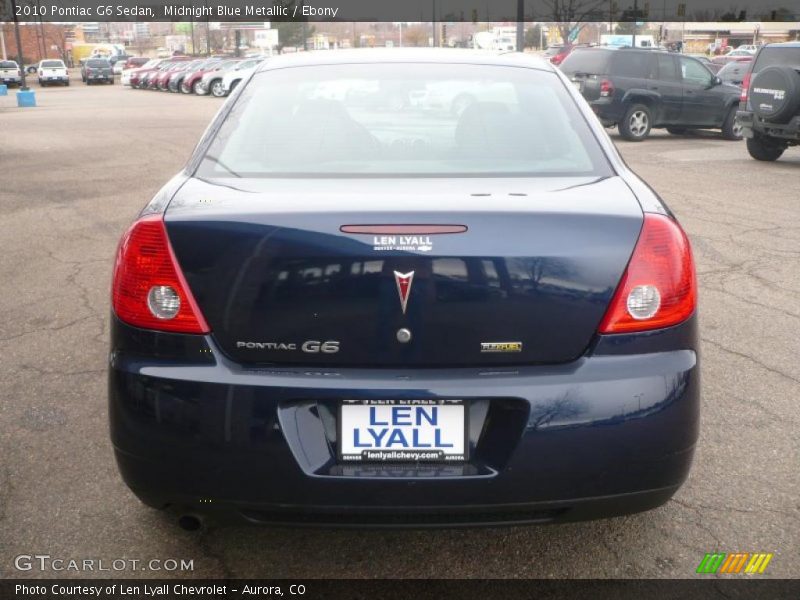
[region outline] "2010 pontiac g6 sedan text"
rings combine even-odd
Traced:
[[[109,387],[111,434],[121,474],[134,493],[149,506],[211,511],[242,522],[350,525],[437,525],[548,522],[612,516],[650,509],[666,502],[686,479],[699,432],[699,374],[696,334],[696,278],[688,238],[655,193],[626,167],[575,87],[551,65],[520,54],[389,50],[382,52],[345,51],[274,58],[240,85],[209,127],[186,167],[158,193],[121,239],[114,270]]]

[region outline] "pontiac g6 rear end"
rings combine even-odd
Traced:
[[[624,514],[658,507],[674,494],[688,474],[698,433],[699,376],[696,334],[696,278],[688,238],[655,193],[626,167],[576,89],[550,64],[524,55],[401,50],[376,53],[342,52],[279,57],[261,65],[222,108],[184,170],[163,188],[122,237],[114,272],[109,399],[112,438],[123,479],[145,504],[214,512],[246,522],[348,525],[444,525],[566,521]]]

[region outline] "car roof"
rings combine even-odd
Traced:
[[[800,41],[790,41],[792,42],[771,43],[764,46],[761,48],[779,48],[783,47],[788,48],[796,48],[800,47]]]
[[[482,50],[439,48],[374,48],[328,51],[316,51],[279,55],[261,63],[258,68],[258,72],[275,69],[291,67],[351,64],[421,63],[440,64],[464,64],[525,67],[554,72],[555,68],[547,61],[539,57],[516,52],[502,52]]]

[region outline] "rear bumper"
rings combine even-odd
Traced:
[[[751,138],[756,133],[793,142],[800,142],[800,115],[794,117],[786,123],[775,123],[767,122],[763,120],[750,111],[744,110],[739,110],[736,115],[737,121],[741,124],[744,137]]]
[[[195,336],[168,336],[135,330],[115,321],[112,328],[114,343],[109,374],[111,436],[122,477],[138,496],[151,505],[175,504],[190,510],[214,511],[242,521],[342,525],[452,525],[563,521],[619,515],[650,509],[666,502],[684,481],[690,468],[699,425],[699,372],[696,353],[691,349],[625,354],[631,345],[612,340],[599,343],[592,354],[567,365],[478,370],[474,369],[399,370],[270,368],[244,369],[227,361],[214,347],[213,340]],[[470,462],[465,465],[340,465],[336,459],[336,408],[341,398],[464,398],[470,406]],[[673,341],[694,339],[694,319],[666,334]],[[201,357],[191,364],[168,357],[172,351]],[[130,350],[142,342],[153,350],[149,358]],[[658,346],[659,340],[649,336],[637,346]]]
[[[604,126],[608,127],[619,122],[623,116],[623,112],[621,103],[615,102],[613,98],[601,98],[587,102],[592,110]]]

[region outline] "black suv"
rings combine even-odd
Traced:
[[[765,161],[773,161],[780,157],[787,147],[800,144],[800,41],[765,45],[761,48],[755,58],[751,70],[745,77],[742,88],[740,109],[737,116],[747,143],[748,151],[753,158]]]
[[[89,85],[93,83],[102,82],[114,84],[114,79],[113,70],[110,62],[104,58],[89,58],[81,65],[81,75],[82,81]]]
[[[742,138],[741,129],[735,118],[741,90],[736,86],[725,84],[697,59],[682,55],[654,50],[644,50],[629,48],[587,48],[574,50],[562,63],[561,69],[578,87],[602,123],[607,127],[617,125],[622,138],[632,141],[641,141],[649,135],[651,128],[666,127],[671,134],[682,134],[688,129],[720,128],[725,139],[738,140]]]

